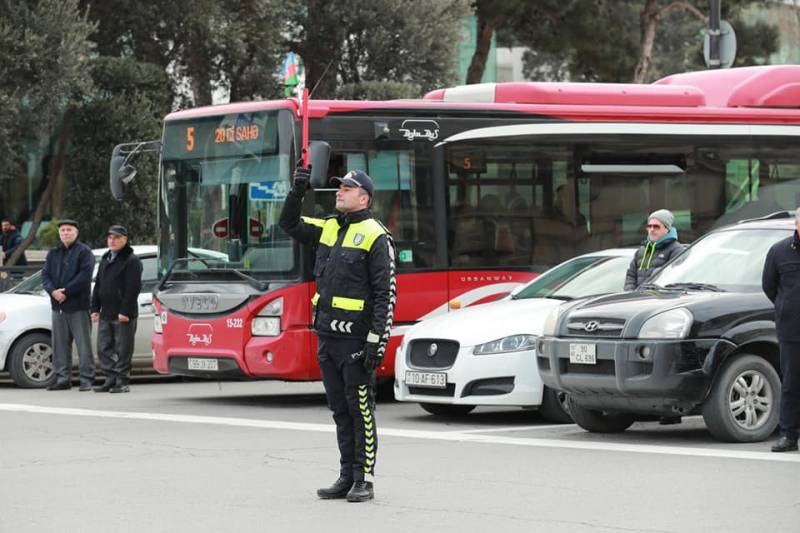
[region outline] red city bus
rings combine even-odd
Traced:
[[[671,76],[650,85],[555,83],[482,84],[435,91],[416,101],[311,101],[308,110],[310,139],[327,143],[330,152],[313,147],[315,190],[305,197],[304,213],[315,217],[333,213],[334,195],[326,180],[350,169],[363,169],[375,179],[374,212],[393,233],[398,249],[398,298],[392,339],[378,376],[391,377],[395,350],[408,326],[454,307],[472,305],[499,298],[552,265],[590,250],[640,244],[647,214],[662,207],[673,211],[681,241],[689,242],[718,224],[800,206],[800,159],[797,140],[800,133],[800,66],[774,66],[699,72]],[[311,331],[312,251],[293,242],[278,226],[278,219],[299,152],[303,128],[299,101],[290,100],[238,103],[174,112],[165,118],[160,150],[159,217],[160,284],[154,295],[157,328],[152,341],[155,369],[162,373],[219,378],[236,377],[293,380],[319,380],[315,337]],[[129,160],[142,143],[117,146],[112,161],[112,191],[120,195]],[[218,259],[187,258],[189,247],[213,251]]]

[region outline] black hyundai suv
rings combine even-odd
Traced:
[[[538,367],[545,386],[569,393],[569,405],[574,421],[586,430],[603,433],[624,431],[636,420],[702,414],[709,431],[720,440],[735,442],[761,441],[767,438],[777,426],[780,392],[778,345],[774,320],[774,307],[761,290],[761,275],[767,252],[774,243],[793,234],[794,220],[787,212],[760,220],[748,221],[714,230],[701,238],[636,291],[565,303],[549,317],[537,346]]]

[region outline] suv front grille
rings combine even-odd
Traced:
[[[447,340],[425,339],[423,340],[415,340],[410,343],[410,352],[409,361],[411,366],[419,368],[448,368],[452,366],[455,361],[459,348],[459,342]]]
[[[616,338],[621,337],[625,322],[621,319],[598,318],[582,318],[570,320],[567,324],[568,336],[592,337]]]

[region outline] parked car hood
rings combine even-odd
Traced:
[[[49,310],[49,301],[47,297],[42,295],[24,294],[2,293],[0,296],[0,311],[10,314],[12,313],[16,314],[34,307],[40,307],[44,304]]]
[[[566,334],[566,322],[582,319],[622,319],[626,322],[623,337],[635,337],[644,321],[657,314],[674,308],[683,307],[689,310],[694,318],[694,324],[690,335],[694,337],[717,337],[740,322],[757,320],[774,321],[774,306],[762,292],[720,292],[685,290],[648,290],[603,296],[581,301],[567,307],[561,317],[559,331]]]
[[[561,304],[561,300],[546,298],[531,298],[516,300],[507,299],[450,312],[444,315],[425,320],[417,324],[406,333],[406,340],[425,338],[457,340],[462,346],[472,346],[514,334],[523,334],[540,335],[544,321],[551,310]]]

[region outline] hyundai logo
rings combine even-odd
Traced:
[[[586,323],[585,322],[584,329],[585,331],[590,333],[595,331],[599,328],[600,324],[596,321],[590,321]]]
[[[433,357],[435,356],[438,350],[438,345],[435,343],[431,343],[431,344],[428,349],[428,356],[432,358]]]

